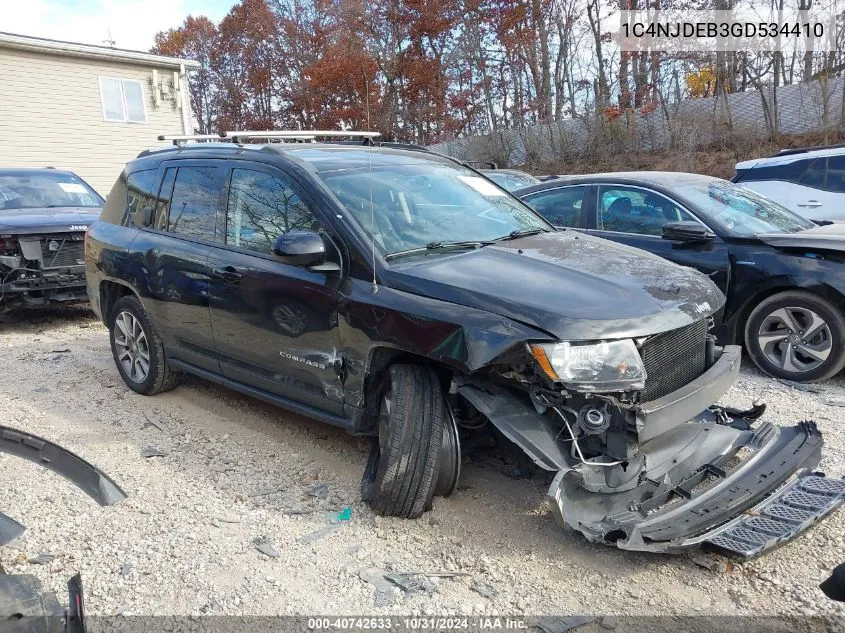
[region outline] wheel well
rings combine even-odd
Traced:
[[[364,416],[362,432],[366,433],[375,428],[375,420],[377,416],[378,398],[375,397],[391,366],[395,364],[406,364],[421,365],[429,367],[435,372],[445,393],[448,389],[455,372],[452,368],[424,356],[392,348],[380,347],[372,352],[365,380],[363,393],[365,402],[366,412]]]
[[[99,290],[100,298],[100,313],[104,324],[108,325],[108,321],[112,308],[117,301],[124,296],[134,294],[130,288],[121,284],[111,281],[102,281]]]
[[[782,292],[793,291],[801,291],[809,293],[833,302],[841,307],[845,302],[845,296],[834,289],[826,285],[821,287],[811,288],[799,286],[779,286],[765,289],[754,295],[743,304],[738,311],[735,320],[736,325],[735,330],[735,342],[744,346],[745,329],[747,321],[751,313],[758,304],[768,298]]]

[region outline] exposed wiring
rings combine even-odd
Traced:
[[[569,433],[573,443],[573,445],[580,460],[583,464],[588,466],[609,467],[620,465],[624,463],[623,461],[607,462],[597,462],[587,461],[582,452],[579,443],[565,415],[558,408],[553,406],[552,408],[562,419]],[[577,412],[568,407],[561,407],[576,415],[577,420]]]

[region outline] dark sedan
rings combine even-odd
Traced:
[[[702,175],[668,172],[629,172],[560,177],[515,192],[556,226],[576,229],[657,254],[679,264],[694,267],[709,275],[728,298],[716,328],[722,343],[743,342],[754,363],[764,372],[777,377],[804,382],[824,380],[841,371],[845,361],[845,223],[820,226],[802,218],[773,201],[731,182]]]
[[[71,303],[87,300],[83,250],[84,233],[99,214],[104,201],[89,185],[73,173],[49,168],[36,169],[0,169],[0,310],[13,306],[40,306],[53,302]]]

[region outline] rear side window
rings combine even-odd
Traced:
[[[820,158],[813,161],[799,180],[797,184],[812,188],[823,189],[825,185],[825,176],[827,159]]]
[[[812,161],[809,159],[804,159],[782,164],[770,165],[763,165],[746,170],[735,182],[746,182],[775,180],[796,183],[804,174]]]
[[[176,172],[168,213],[168,230],[174,233],[205,240],[214,241],[216,218],[220,189],[218,167],[190,166],[188,167],[179,167]],[[163,182],[161,196],[165,193]]]
[[[126,182],[126,195],[127,199],[126,210],[126,225],[131,224],[138,227],[143,226],[143,210],[153,204],[154,193],[153,188],[156,174],[156,170],[142,170],[128,175]]]
[[[264,254],[271,254],[273,244],[276,238],[288,231],[296,229],[317,231],[321,228],[315,216],[292,188],[288,178],[282,175],[273,175],[260,171],[245,169],[234,169],[232,173],[227,210],[226,244]]]
[[[837,193],[845,193],[845,156],[835,156],[828,159],[827,173],[826,190]]]
[[[587,188],[585,185],[568,187],[544,191],[525,196],[523,199],[547,220],[555,226],[564,227],[581,227],[581,216],[582,206]]]

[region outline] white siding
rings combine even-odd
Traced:
[[[153,68],[122,62],[111,62],[0,48],[0,167],[54,167],[74,171],[104,196],[108,193],[124,165],[144,149],[165,145],[155,139],[160,134],[185,134],[183,112],[172,99],[162,99],[159,107],[154,107],[151,82]],[[98,80],[100,76],[139,80],[142,84],[147,113],[147,123],[108,122],[104,120]],[[173,69],[158,68],[159,79],[173,80]]]

